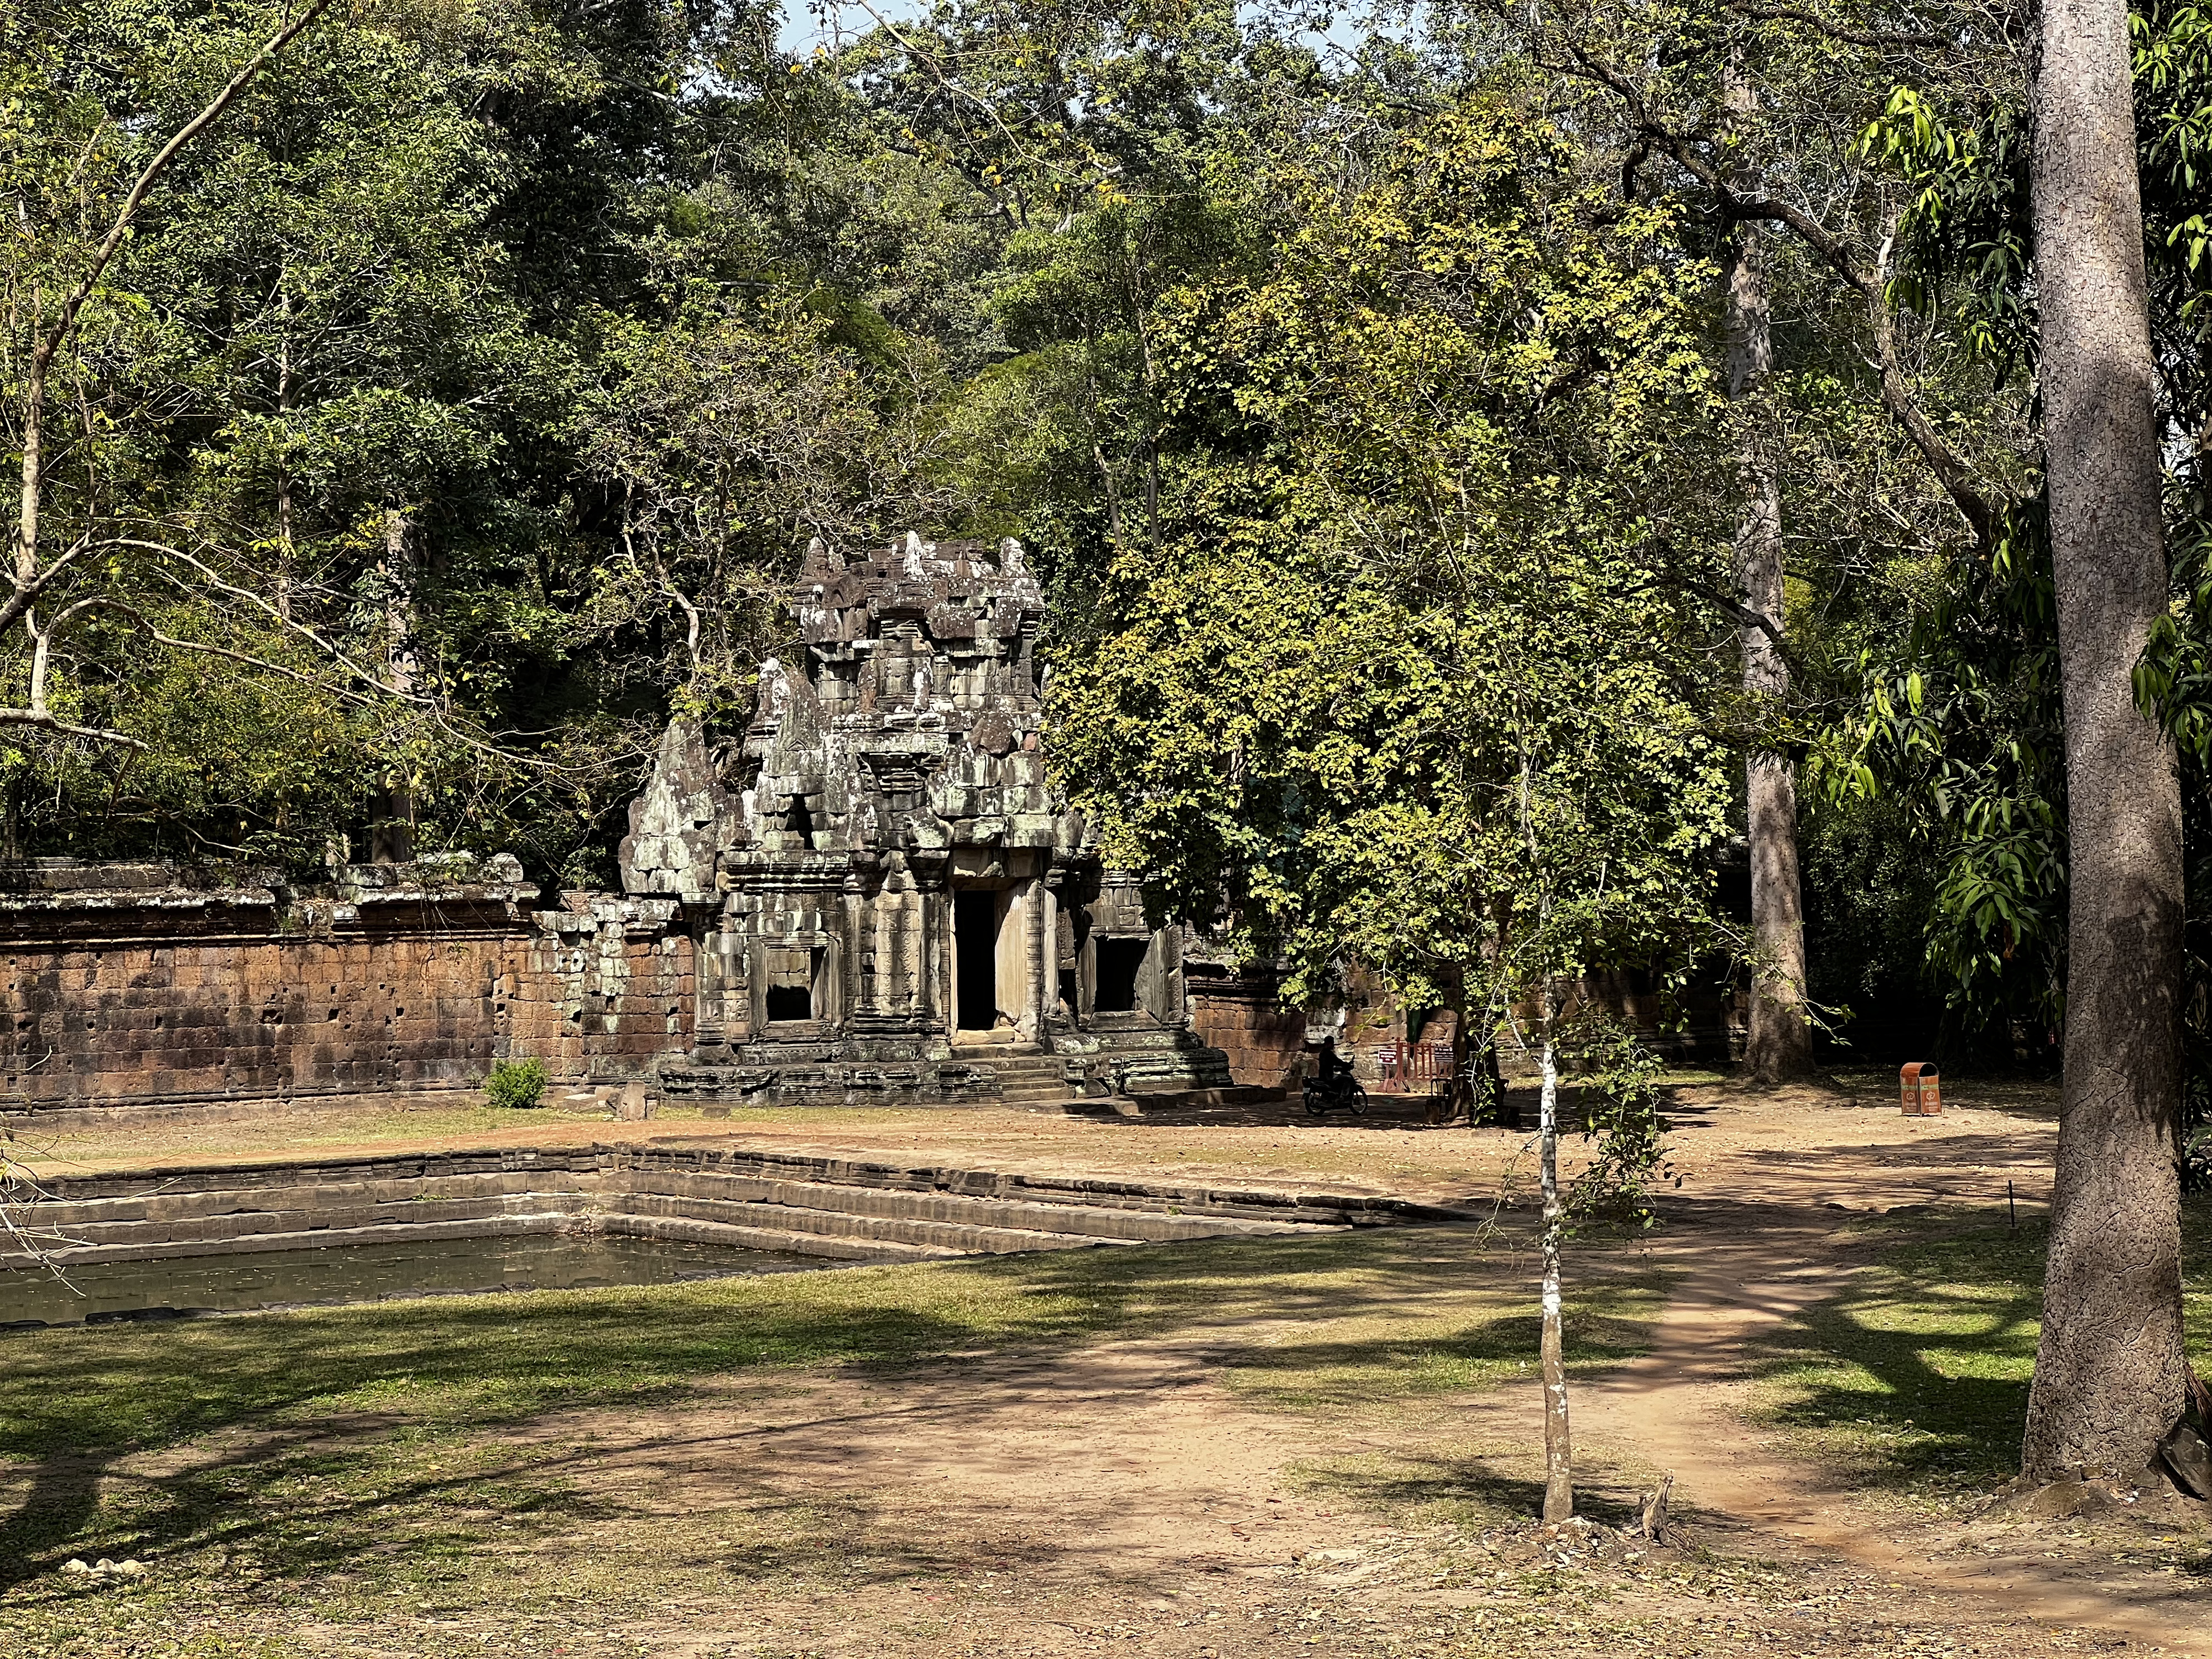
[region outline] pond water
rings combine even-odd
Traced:
[[[88,1264],[70,1267],[65,1284],[46,1272],[0,1271],[0,1326],[91,1322],[296,1305],[360,1303],[397,1297],[501,1291],[607,1287],[664,1284],[689,1279],[817,1269],[830,1265],[821,1259],[681,1242],[597,1235],[538,1234],[520,1237],[397,1241],[318,1249]]]

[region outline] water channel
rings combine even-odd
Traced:
[[[818,1269],[830,1264],[821,1259],[711,1245],[592,1234],[538,1234],[507,1237],[400,1240],[338,1247],[85,1264],[66,1269],[66,1282],[45,1271],[0,1270],[0,1328],[123,1320],[484,1291],[647,1285],[702,1279]]]

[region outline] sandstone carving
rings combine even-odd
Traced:
[[[668,726],[644,792],[630,805],[629,833],[620,844],[619,860],[625,893],[672,895],[690,904],[708,902],[715,895],[716,860],[727,836],[735,834],[742,821],[741,803],[719,779],[702,730],[696,720],[679,716]]]
[[[660,1072],[666,1091],[722,1100],[944,1099],[1228,1085],[1226,1057],[1192,1036],[1182,968],[1182,930],[1147,921],[1135,878],[1102,869],[1081,820],[1046,772],[1036,641],[1045,602],[1018,544],[930,543],[912,533],[876,557],[851,559],[818,542],[809,548],[793,601],[800,659],[763,663],[754,714],[718,770],[712,758],[718,735],[672,726],[623,848],[624,890],[679,899],[696,918],[697,1002],[692,1054]]]

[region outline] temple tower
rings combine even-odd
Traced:
[[[1182,927],[1150,924],[1137,876],[1103,870],[1082,818],[1048,777],[1036,642],[1045,601],[1018,542],[930,544],[914,534],[871,559],[852,561],[816,541],[793,596],[801,659],[763,662],[752,720],[742,733],[704,731],[688,719],[672,722],[621,848],[625,892],[681,900],[698,941],[693,1052],[660,1072],[667,1092],[754,1103],[1029,1098],[1227,1085],[1227,1059],[1192,1036],[1182,967]]]

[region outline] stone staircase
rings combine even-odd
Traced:
[[[402,1239],[489,1237],[539,1232],[595,1232],[719,1244],[850,1262],[882,1262],[1331,1230],[1443,1216],[1403,1201],[1358,1194],[1255,1189],[1230,1190],[824,1159],[653,1142],[566,1150],[501,1150],[91,1176],[56,1181],[20,1220],[68,1241],[53,1252],[62,1264],[300,1249]]]
[[[1062,1101],[1079,1097],[1084,1092],[1079,1066],[1076,1081],[1070,1081],[1066,1058],[1054,1053],[1005,1056],[987,1056],[980,1062],[987,1066],[999,1083],[999,1101],[1007,1104],[1030,1104]]]

